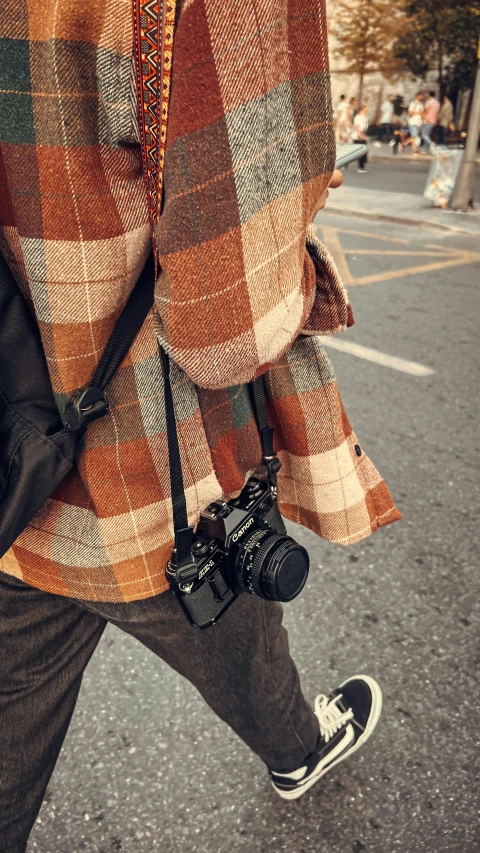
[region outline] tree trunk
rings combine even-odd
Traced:
[[[367,51],[369,34],[370,18],[370,0],[367,0],[365,9],[364,10],[365,17],[361,25],[363,36],[363,42],[361,63],[359,75],[359,88],[358,95],[357,110],[360,110],[362,106],[363,92],[363,85],[365,72],[367,61]]]
[[[381,114],[381,110],[384,99],[384,89],[383,84],[379,90],[377,98],[376,111],[375,120],[375,124],[379,123]]]
[[[363,96],[364,77],[364,73],[362,72],[359,76],[359,85],[358,96],[357,111],[361,109]]]
[[[469,206],[473,206],[475,175],[480,125],[480,39],[479,37],[478,50],[478,61],[476,79],[472,97],[471,108],[464,154],[456,179],[455,186],[450,201],[450,208],[467,211]]]
[[[459,95],[460,105],[457,115],[456,120],[456,125],[457,129],[461,131],[466,129],[470,103],[472,93],[472,89],[460,91]]]
[[[446,88],[444,79],[443,74],[443,53],[441,43],[439,43],[438,58],[438,79],[440,95],[440,102],[442,102],[443,98],[446,93]]]

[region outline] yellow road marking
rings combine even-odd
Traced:
[[[441,252],[445,254],[454,255],[458,255],[459,251],[466,254],[474,254],[469,251],[465,250],[466,251],[456,249],[445,245],[438,246],[435,244],[425,244],[425,247],[429,249],[436,249]]]
[[[324,242],[333,257],[345,286],[356,286],[387,281],[420,274],[433,272],[480,261],[480,254],[469,251],[457,250],[444,245],[426,244],[426,248],[434,250],[433,252],[416,250],[410,251],[400,250],[356,249],[343,249],[339,235],[344,233],[363,237],[373,240],[380,240],[391,243],[400,243],[404,245],[412,245],[407,239],[389,237],[348,229],[320,225]],[[393,270],[388,270],[370,275],[355,277],[349,268],[348,259],[350,255],[392,256],[429,257],[437,257],[437,262]]]
[[[349,268],[345,254],[338,235],[338,229],[327,226],[322,229],[323,237],[325,244],[328,248],[334,259],[339,273],[343,283],[347,286],[354,284],[354,280]]]
[[[422,251],[388,250],[379,250],[373,251],[369,249],[343,249],[345,255],[365,255],[398,256],[412,257],[416,256],[433,257],[439,257],[452,258],[452,252],[445,253],[442,251]]]
[[[419,274],[425,272],[431,272],[472,263],[475,259],[480,261],[480,255],[478,256],[454,259],[444,262],[439,262],[435,264],[428,264],[420,266],[397,270],[356,278],[351,281],[350,286],[356,286],[391,280]]]
[[[320,223],[319,222],[317,227],[324,233],[327,227],[341,232],[342,233],[363,237],[375,240],[397,243],[406,245],[410,245],[410,241],[402,238],[397,238],[380,235],[375,235],[371,233],[363,232],[355,230],[334,228],[330,226],[324,226]]]
[[[434,374],[434,370],[428,367],[415,362],[386,354],[379,351],[353,342],[332,337],[322,336],[322,345],[372,362],[380,365],[388,367],[407,374],[419,377],[424,377]]]

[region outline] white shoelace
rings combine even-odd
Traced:
[[[325,740],[326,743],[349,721],[353,719],[354,715],[351,708],[344,712],[335,704],[343,698],[341,694],[329,700],[327,696],[323,694],[319,694],[316,698],[314,707],[315,713],[319,721],[321,735]]]

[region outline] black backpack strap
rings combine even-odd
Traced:
[[[107,411],[109,405],[105,390],[127,354],[143,324],[153,303],[154,296],[155,274],[153,253],[151,253],[129,297],[106,345],[91,381],[88,385],[74,393],[67,407],[66,418],[66,428],[71,431],[81,430],[94,420],[104,415]]]

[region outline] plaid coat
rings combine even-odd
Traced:
[[[244,382],[264,371],[280,459],[279,497],[282,513],[332,541],[349,545],[399,517],[384,482],[359,445],[344,413],[333,372],[318,335],[339,332],[352,322],[347,296],[333,265],[309,225],[317,201],[328,182],[334,160],[324,0],[183,0],[177,7],[164,168],[164,210],[154,226],[163,268],[156,287],[155,305],[109,390],[110,413],[89,427],[76,467],[0,562],[0,568],[41,589],[90,601],[127,602],[150,597],[166,589],[164,566],[170,554],[173,533],[159,340],[173,358],[172,383],[190,523],[212,499],[236,494],[262,457]],[[72,390],[87,382],[149,251],[151,238],[139,139],[132,54],[132,0],[27,0],[0,4],[0,247],[37,319],[60,412]]]

